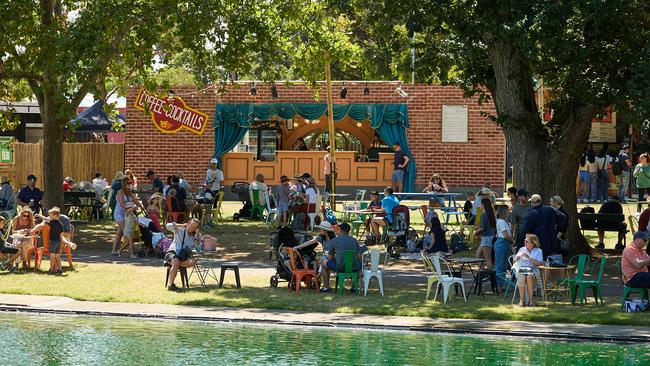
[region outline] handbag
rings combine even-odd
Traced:
[[[649,305],[647,300],[643,299],[636,299],[632,300],[626,300],[625,303],[625,311],[629,313],[646,311],[648,309]]]

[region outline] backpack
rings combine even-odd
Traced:
[[[331,208],[327,207],[326,207],[324,211],[325,220],[329,222],[330,224],[335,225],[337,224],[337,219],[334,213]]]
[[[624,162],[621,160],[620,155],[615,157],[612,163],[612,174],[616,176],[621,175],[623,171],[623,166]]]
[[[291,228],[295,231],[302,231],[304,230],[305,220],[305,214],[301,212],[296,214],[295,214],[294,218],[291,224]]]
[[[596,227],[596,221],[592,219],[580,219],[580,225],[581,229],[595,229]],[[580,213],[589,213],[593,214],[595,213],[595,209],[593,207],[589,206],[584,206],[580,211]]]
[[[460,234],[454,233],[456,234],[452,234],[450,239],[452,251],[454,253],[461,252],[469,249],[469,248],[466,243],[464,237]]]

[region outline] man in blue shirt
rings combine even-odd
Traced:
[[[541,196],[537,194],[533,194],[529,200],[532,207],[525,217],[523,226],[519,234],[517,242],[517,248],[523,247],[524,238],[526,234],[535,234],[539,239],[544,258],[549,255],[558,253],[559,245],[559,240],[557,236],[557,225],[561,226],[565,225],[567,219],[565,215],[552,207],[543,205]]]
[[[35,186],[37,179],[35,175],[31,174],[26,178],[28,182],[26,187],[24,187],[19,191],[17,204],[20,206],[27,206],[35,213],[40,213],[41,209],[41,200],[43,199],[43,195],[42,191]]]
[[[386,187],[384,190],[384,197],[382,200],[381,208],[373,210],[373,212],[380,212],[384,214],[372,218],[370,223],[373,235],[375,239],[375,243],[379,243],[381,235],[380,234],[380,227],[388,225],[393,223],[392,212],[394,208],[400,204],[399,200],[393,194],[393,189],[390,187]]]

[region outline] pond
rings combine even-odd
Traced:
[[[258,325],[122,318],[0,313],[2,354],[1,360],[18,365],[293,365],[551,365],[650,365],[650,349],[646,345],[558,341],[500,336],[457,335],[436,333],[388,331],[315,327]]]

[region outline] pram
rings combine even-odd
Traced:
[[[239,195],[239,200],[243,202],[243,206],[238,212],[233,214],[233,220],[237,221],[242,218],[248,219],[251,216],[252,204],[250,200],[249,183],[245,182],[235,182],[231,188],[231,192]]]
[[[289,226],[284,226],[279,228],[278,232],[271,234],[271,239],[270,243],[271,249],[270,260],[274,252],[277,260],[276,269],[276,273],[270,277],[270,286],[277,289],[280,279],[289,282],[291,278],[292,272],[290,264],[289,255],[281,248],[286,247],[294,247],[301,243],[312,239],[312,236],[308,234],[296,233]],[[307,260],[309,266],[316,258],[314,250],[318,244],[311,245],[300,249],[300,255]]]
[[[394,207],[390,215],[392,216],[392,223],[387,228],[386,234],[388,238],[386,244],[388,257],[395,259],[399,259],[400,255],[396,250],[400,248],[407,248],[407,241],[410,240],[417,242],[417,233],[415,229],[410,226],[410,209],[404,205],[399,205]],[[393,242],[390,238],[394,238]]]
[[[159,232],[151,220],[145,217],[141,217],[136,219],[137,225],[139,229],[140,237],[142,244],[141,250],[136,254],[140,257],[144,257],[147,256],[152,257],[156,256],[152,240],[153,234]]]

